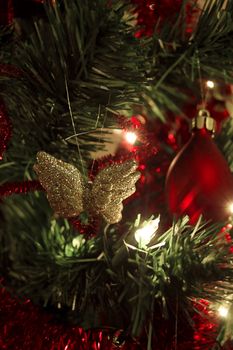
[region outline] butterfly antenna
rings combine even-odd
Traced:
[[[105,111],[102,125],[100,129],[100,134],[99,141],[101,140],[104,127],[105,127],[105,124],[108,114],[107,108],[105,108]],[[101,105],[99,105],[98,112],[97,116],[96,123],[95,127],[97,128],[98,126],[99,120],[101,113]],[[91,167],[90,174],[92,177],[94,165],[96,161],[96,159],[93,159]],[[108,106],[111,102],[111,93],[110,91],[108,98]]]
[[[69,111],[71,119],[73,129],[75,137],[75,141],[78,149],[78,153],[80,160],[83,176],[85,174],[83,162],[82,156],[78,139],[77,134],[77,133],[74,120],[73,115],[72,109],[70,101],[68,85],[66,75],[65,76],[65,85],[67,98],[68,108],[69,106]]]

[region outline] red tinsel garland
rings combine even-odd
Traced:
[[[85,235],[85,239],[87,239],[91,238],[96,235],[99,229],[100,225],[100,223],[99,218],[93,218],[90,222],[89,224],[84,224],[77,218],[71,218],[70,217],[69,222],[73,227],[74,229],[78,231],[79,234],[81,234]]]
[[[118,346],[116,340],[120,332],[115,332],[111,330],[104,330],[86,331],[79,327],[72,327],[56,321],[51,314],[32,305],[29,300],[21,301],[11,297],[9,293],[3,287],[0,291],[0,349],[5,350],[13,349],[16,350],[93,350],[141,350],[133,341],[122,346]]]
[[[24,194],[29,192],[38,191],[43,191],[43,189],[39,182],[40,181],[33,180],[31,181],[27,180],[29,181],[19,182],[7,183],[0,186],[0,197],[5,197],[9,196],[13,194]]]
[[[12,23],[14,15],[13,10],[13,5],[12,0],[0,0],[0,25],[8,25]]]
[[[4,151],[5,151],[7,144],[9,141],[11,137],[11,133],[12,129],[11,124],[6,111],[5,105],[1,99],[0,101],[0,160],[2,159]]]
[[[21,301],[11,297],[9,293],[4,288],[0,288],[0,349],[5,350],[33,350],[112,350],[141,350],[146,349],[146,344],[140,345],[131,339],[124,339],[121,341],[122,332],[110,329],[85,331],[83,328],[76,326],[71,326],[55,319],[53,315],[40,308],[35,306],[28,300]],[[213,334],[216,335],[217,326],[214,319],[210,320],[209,309],[209,303],[204,300],[195,303],[197,308],[202,314],[207,315],[206,318],[197,313],[193,319],[196,329],[194,336],[194,343],[191,338],[189,342],[179,343],[177,349],[182,350],[192,349],[199,350],[208,350],[216,343],[213,339]],[[164,348],[164,343],[161,348],[156,346],[156,349],[164,349],[169,350],[176,349],[175,345]],[[225,345],[222,349],[229,350],[233,349],[231,341]]]
[[[22,75],[22,73],[18,68],[14,66],[9,64],[5,64],[1,63],[0,66],[0,75],[3,76],[11,77],[16,78]]]
[[[0,160],[2,160],[4,151],[6,150],[7,145],[10,140],[12,133],[12,126],[9,118],[7,112],[5,105],[2,99],[0,99]],[[0,64],[0,75],[2,76],[13,77],[17,77],[21,75],[21,73],[18,68],[8,64]],[[1,5],[0,8],[1,10]]]
[[[196,329],[194,333],[194,338],[195,350],[204,349],[208,350],[214,346],[215,342],[214,340],[217,334],[217,327],[215,323],[213,321],[213,314],[211,318],[211,316],[209,306],[209,302],[203,299],[195,303],[197,309],[200,313],[199,315],[197,312],[193,319],[195,323]]]
[[[183,0],[131,0],[136,6],[135,11],[137,14],[137,22],[141,29],[136,33],[136,37],[149,36],[153,35],[154,29],[159,20],[159,28],[166,22],[172,22],[177,14],[180,12],[183,5]],[[196,1],[191,0],[187,3],[185,7],[186,23],[186,32],[188,33],[192,32],[194,19],[194,15],[197,13],[197,9],[195,6]]]

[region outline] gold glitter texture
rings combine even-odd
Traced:
[[[84,187],[84,183],[80,172],[75,167],[56,158],[44,152],[38,152],[37,157],[37,162],[33,168],[37,174],[42,187],[46,190],[49,202],[54,212],[60,216],[65,217],[71,217],[79,215],[84,209],[83,204]]]
[[[128,161],[121,164],[116,164],[104,169],[97,175],[93,184],[92,189],[90,195],[90,203],[92,204],[92,208],[99,214],[109,223],[115,223],[121,221],[121,213],[123,208],[122,201],[132,195],[136,190],[135,184],[140,177],[140,173],[136,170],[138,165],[133,161]]]
[[[73,166],[58,159],[44,152],[37,153],[37,162],[33,167],[38,176],[40,183],[46,191],[50,205],[56,214],[63,217],[70,217],[77,216],[85,210],[91,212],[95,215],[99,215],[103,217],[107,223],[112,224],[121,221],[121,213],[123,208],[122,201],[132,195],[136,189],[135,184],[140,176],[140,172],[136,171],[137,165],[134,161],[128,161],[122,164],[116,164],[104,169],[99,172],[91,186],[86,183],[78,169]]]

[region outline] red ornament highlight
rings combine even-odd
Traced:
[[[227,219],[231,213],[230,209],[233,201],[233,177],[226,161],[214,143],[210,134],[204,129],[194,131],[190,140],[181,150],[172,162],[168,171],[166,182],[166,191],[169,208],[171,213],[178,216],[188,215],[190,218],[190,223],[194,225],[202,213],[205,219],[210,219],[214,221]]]

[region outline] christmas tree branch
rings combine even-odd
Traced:
[[[6,221],[5,233],[0,236],[4,241],[5,251],[1,251],[1,260],[7,259],[8,272],[2,269],[1,274],[5,275],[8,285],[21,296],[29,297],[36,303],[52,307],[59,313],[65,313],[72,322],[87,328],[109,326],[116,328],[126,327],[134,337],[140,335],[144,327],[148,327],[148,319],[156,321],[157,317],[167,319],[178,316],[176,307],[179,311],[179,316],[190,322],[195,308],[191,300],[206,299],[215,304],[231,298],[232,292],[232,258],[228,252],[231,245],[225,240],[225,234],[218,234],[222,225],[213,225],[199,224],[194,228],[188,225],[187,219],[178,222],[166,232],[160,235],[155,235],[147,247],[140,248],[134,238],[135,228],[134,222],[126,228],[122,238],[118,238],[117,228],[113,226],[107,233],[107,240],[104,244],[103,228],[98,232],[97,236],[88,240],[83,236],[74,231],[66,221],[53,219],[44,194],[8,198],[5,202],[3,210]],[[116,258],[124,245],[128,254],[121,255],[121,259]],[[174,304],[174,296],[178,302]],[[155,308],[158,314],[154,315]]]
[[[138,55],[138,45],[131,34],[132,30],[122,19],[124,12],[127,8],[127,4],[117,0],[111,9],[104,0],[82,2],[76,1],[64,1],[64,8],[47,6],[47,20],[40,20],[35,23],[35,28],[28,39],[19,45],[15,62],[22,72],[22,77],[16,81],[7,80],[4,97],[9,109],[10,114],[14,116],[13,124],[17,134],[15,138],[19,141],[19,137],[24,138],[26,147],[30,148],[30,141],[37,138],[38,144],[34,147],[54,153],[55,149],[66,149],[65,153],[69,154],[70,160],[78,162],[76,147],[65,139],[77,134],[75,144],[79,143],[83,159],[88,158],[87,153],[101,146],[103,135],[99,136],[94,133],[96,129],[116,125],[116,121],[112,115],[128,108],[129,104],[138,100],[137,95],[140,84],[144,80],[142,66],[144,57]]]

